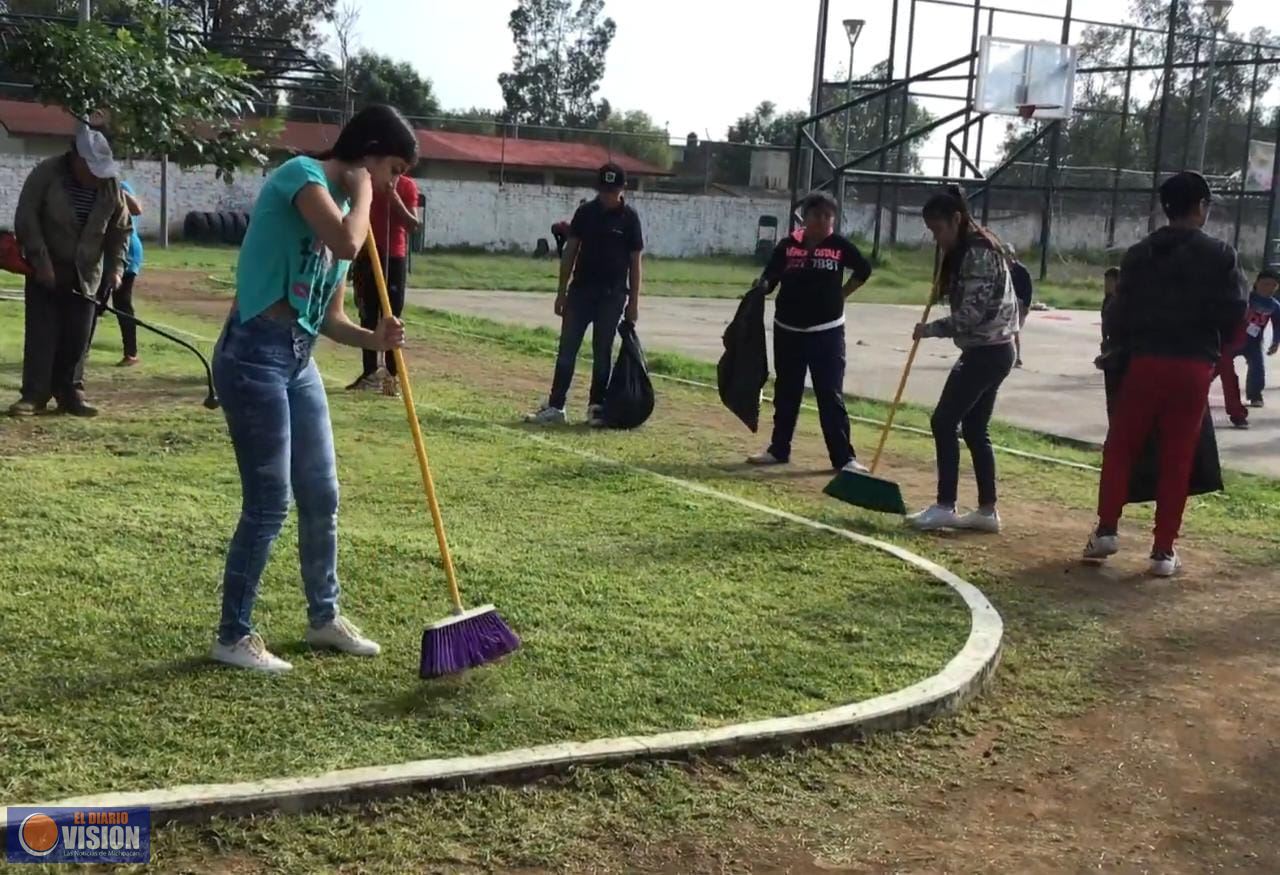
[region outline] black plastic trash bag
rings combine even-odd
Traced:
[[[644,353],[633,322],[624,320],[619,326],[618,332],[621,340],[621,347],[611,375],[604,406],[604,421],[609,428],[630,429],[643,425],[651,415],[655,404],[655,396]]]
[[[744,422],[753,433],[758,432],[763,388],[769,376],[764,320],[766,290],[755,287],[742,298],[734,318],[723,334],[724,352],[717,366],[718,389],[723,404]]]
[[[1223,491],[1224,487],[1215,431],[1210,411],[1207,404],[1190,480],[1188,494],[1194,496]],[[1135,464],[1131,474],[1127,504],[1149,503],[1156,500],[1159,471],[1157,434],[1153,433]],[[1115,402],[1123,375],[1123,356],[1118,363],[1112,360],[1112,366],[1106,369],[1105,378],[1108,414]]]

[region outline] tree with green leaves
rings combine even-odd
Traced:
[[[166,13],[139,9],[136,24],[126,28],[93,23],[70,26],[59,22],[35,23],[12,38],[5,57],[6,64],[32,83],[35,95],[44,103],[61,106],[81,121],[103,122],[120,153],[148,156],[168,155],[182,166],[212,165],[224,176],[244,166],[266,164],[268,140],[279,129],[268,121],[246,122],[260,93],[250,80],[250,70],[240,61],[223,57],[207,50],[198,38],[173,32]]]
[[[512,71],[499,76],[508,121],[523,124],[593,128],[610,114],[608,102],[595,99],[605,70],[606,55],[616,32],[615,21],[603,17],[604,0],[519,0],[508,21],[516,49]]]
[[[347,77],[354,105],[358,109],[369,104],[382,103],[395,106],[408,116],[428,117],[440,115],[440,107],[431,80],[421,76],[411,64],[363,49],[349,59]],[[315,118],[321,121],[334,122],[338,120],[337,111],[342,108],[342,96],[334,91],[304,91],[293,94],[290,98],[291,116],[301,119]],[[330,67],[335,81],[341,81],[341,72],[331,60]],[[335,111],[319,114],[306,112],[307,108],[327,108]]]
[[[618,135],[607,138],[607,144],[613,149],[665,170],[670,168],[673,160],[668,130],[659,127],[647,113],[637,110],[622,112],[612,112],[600,122],[598,129]]]

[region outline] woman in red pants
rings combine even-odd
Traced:
[[[1174,576],[1181,564],[1175,547],[1188,494],[1191,474],[1211,382],[1223,348],[1243,321],[1248,289],[1234,248],[1202,232],[1213,198],[1206,180],[1198,173],[1183,171],[1161,185],[1161,203],[1170,223],[1127,251],[1124,258],[1117,292],[1106,312],[1104,334],[1130,357],[1110,419],[1099,489],[1098,524],[1083,553],[1086,563],[1100,563],[1118,551],[1118,525],[1128,493],[1132,470],[1153,430],[1158,438],[1159,458],[1155,535],[1149,571],[1158,577]]]

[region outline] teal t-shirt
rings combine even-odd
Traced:
[[[327,182],[322,162],[309,157],[296,157],[286,162],[269,175],[256,201],[240,252],[237,269],[237,307],[242,323],[252,319],[283,298],[296,310],[298,325],[312,335],[318,334],[333,295],[348,271],[349,261],[335,259],[331,251],[314,234],[295,204],[295,197],[309,184],[324,185],[344,213],[350,208],[345,192]]]

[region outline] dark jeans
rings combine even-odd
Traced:
[[[620,290],[578,288],[569,291],[561,329],[558,352],[548,405],[564,410],[576,365],[576,360],[588,326],[593,326],[593,368],[589,399],[591,405],[603,404],[611,373],[614,340],[626,306],[627,296]]]
[[[792,441],[805,386],[806,372],[810,375],[818,407],[821,426],[832,466],[839,470],[856,456],[851,444],[850,427],[843,392],[846,363],[845,328],[841,326],[814,333],[792,331],[775,325],[773,334],[775,379],[774,426],[769,452],[777,459],[785,461],[790,459]]]
[[[138,355],[136,322],[129,317],[134,315],[133,292],[136,273],[125,273],[120,286],[113,290],[108,284],[110,279],[106,276],[96,295],[102,304],[109,304],[116,310],[125,315],[118,315],[117,320],[120,328],[124,356],[134,357]],[[95,315],[94,327],[91,331],[90,343],[96,330],[97,320]]]
[[[1015,349],[1012,343],[964,349],[950,373],[931,419],[931,426],[935,442],[938,473],[937,504],[953,507],[957,501],[960,455],[957,433],[958,427],[971,454],[978,490],[979,507],[989,507],[997,502],[996,463],[988,428],[1000,386],[1015,364]]]
[[[371,264],[363,254],[356,262],[354,279],[359,305],[360,325],[373,331],[381,318],[381,308]],[[407,258],[393,257],[388,259],[386,282],[393,315],[399,318],[403,312],[407,279]],[[377,371],[378,352],[366,350],[362,354],[363,374],[370,375]],[[392,376],[396,375],[394,355],[388,351],[383,354],[386,369]]]
[[[43,405],[56,398],[61,404],[73,398],[82,390],[83,364],[88,352],[96,310],[94,300],[74,294],[69,287],[50,289],[40,285],[32,278],[27,278],[25,285],[24,351],[21,394],[22,399],[37,405]]]
[[[1252,402],[1261,400],[1265,389],[1266,365],[1262,337],[1248,338],[1240,354],[1245,358],[1247,366],[1245,393],[1248,400]]]

